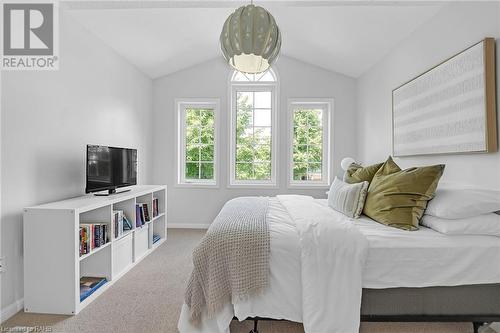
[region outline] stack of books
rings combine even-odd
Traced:
[[[91,252],[92,249],[97,248],[109,242],[109,236],[108,234],[109,230],[109,226],[104,223],[88,223],[84,224],[80,224],[79,233],[80,247],[80,256]]]
[[[158,202],[158,198],[153,198],[152,206],[153,210],[153,217],[155,217],[159,215]]]
[[[87,298],[99,288],[107,282],[107,278],[97,277],[84,277],[80,278],[80,302]]]
[[[153,244],[160,240],[161,239],[160,235],[154,234],[153,237]]]
[[[122,236],[124,232],[132,229],[132,225],[128,219],[127,218],[122,210],[114,210],[113,213],[114,235],[115,238],[118,238]]]
[[[150,221],[150,217],[148,207],[149,206],[145,203],[137,203],[136,206],[136,227],[140,227],[146,223]]]

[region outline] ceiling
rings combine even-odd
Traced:
[[[275,17],[282,32],[282,54],[337,72],[353,77],[358,77],[383,58],[391,49],[439,11],[443,6],[443,2],[395,1],[271,1],[256,2],[269,10]],[[154,1],[71,1],[65,5],[70,15],[137,67],[152,78],[157,78],[222,55],[219,48],[219,37],[222,25],[229,14],[242,3],[238,1],[186,1],[182,0]]]

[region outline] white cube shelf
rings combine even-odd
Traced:
[[[119,193],[104,197],[89,195],[27,208],[24,209],[24,304],[25,312],[75,315],[97,297],[137,263],[167,239],[167,222],[166,215],[167,199],[166,186],[159,185],[132,186],[130,191]],[[109,224],[109,242],[84,255],[79,254],[79,224],[92,222]],[[105,277],[108,282],[80,303],[80,280],[81,276]],[[112,217],[112,210],[122,210],[132,224],[133,229],[115,238]],[[136,227],[136,203],[147,203],[151,220],[140,227]],[[158,198],[158,216],[153,216],[153,198]],[[160,240],[153,244],[153,235],[160,235]]]

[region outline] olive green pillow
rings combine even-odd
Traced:
[[[369,187],[363,213],[377,222],[390,226],[411,231],[418,230],[419,222],[427,206],[427,202],[433,198],[440,178],[442,176],[445,166],[439,165],[410,168],[402,171],[397,164],[390,157],[375,174]]]
[[[352,163],[347,170],[344,175],[344,182],[349,183],[357,183],[365,181],[369,183],[371,182],[375,174],[383,164],[383,163],[374,164],[369,166],[364,167],[356,163]]]

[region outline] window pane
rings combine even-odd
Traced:
[[[322,128],[318,127],[310,127],[308,130],[308,142],[309,144],[320,145],[322,144]]]
[[[308,124],[308,120],[307,111],[305,110],[295,110],[293,113],[294,127],[306,127]]]
[[[200,179],[213,179],[214,174],[213,171],[213,163],[201,163],[200,166]]]
[[[200,125],[203,127],[209,127],[213,128],[214,124],[214,114],[213,109],[200,109]]]
[[[308,157],[307,161],[310,162],[314,162],[321,163],[322,161],[322,146],[308,146]]]
[[[293,180],[298,181],[308,180],[307,179],[307,163],[294,163],[293,170]]]
[[[199,179],[199,163],[186,163],[185,176],[186,179]]]
[[[255,179],[258,180],[270,180],[271,178],[271,164],[270,162],[268,163],[255,163],[254,165],[255,175]]]
[[[200,138],[200,143],[203,144],[213,144],[214,142],[214,128],[212,127],[206,127],[201,129]]]
[[[199,146],[187,146],[186,149],[186,161],[191,161],[195,162],[199,161],[199,155],[200,151]]]
[[[293,162],[307,162],[308,160],[308,146],[306,145],[296,145],[295,147],[294,145],[293,156]]]
[[[205,145],[200,147],[200,161],[205,161],[203,162],[210,161],[214,161],[214,146],[212,145]]]
[[[198,126],[200,126],[199,109],[186,109],[186,123],[187,127]]]
[[[257,79],[262,82],[267,81],[275,81],[275,79],[273,75],[270,71],[266,71],[261,75]]]
[[[254,161],[271,161],[271,146],[269,145],[256,145],[254,151]]]
[[[237,145],[236,158],[236,162],[253,162],[253,150],[251,145],[239,145],[238,147]]]
[[[253,179],[253,168],[251,163],[236,163],[236,179],[241,180],[248,180]]]
[[[244,109],[253,108],[253,92],[237,92],[237,104],[238,110]]]
[[[190,145],[197,144],[199,143],[200,137],[200,130],[198,127],[190,126],[186,126],[186,144]]]
[[[251,127],[249,128],[241,127],[237,129],[237,134],[236,141],[237,145],[241,145],[250,144],[253,142],[253,128]]]
[[[254,137],[255,143],[262,144],[271,144],[271,128],[269,127],[255,127],[254,130]]]
[[[308,143],[308,131],[306,128],[302,127],[295,127],[294,130],[294,140],[293,144],[296,145],[307,145]]]
[[[264,108],[268,109],[271,108],[271,100],[272,102],[271,96],[271,92],[269,91],[263,91],[261,92],[255,92],[254,95],[255,100],[254,101],[254,107],[257,108]]]
[[[308,174],[308,180],[313,181],[321,181],[322,179],[322,164],[320,163],[309,163]]]
[[[254,113],[254,126],[271,126],[271,109],[256,109]]]

